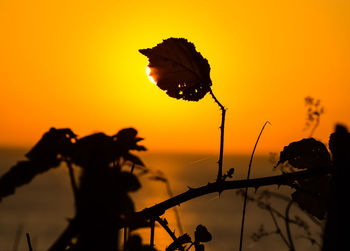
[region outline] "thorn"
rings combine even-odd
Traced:
[[[194,188],[192,188],[188,186],[187,185],[188,191],[191,191],[192,190],[193,192]]]
[[[223,191],[221,189],[218,193],[219,199],[221,195],[221,194]]]
[[[255,188],[255,192],[256,194],[259,188],[259,186],[253,187]]]

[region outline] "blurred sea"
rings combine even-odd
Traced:
[[[35,251],[46,251],[67,225],[67,220],[74,215],[73,198],[66,166],[61,166],[36,177],[31,183],[16,190],[16,193],[3,199],[0,204],[0,251],[27,251],[25,232],[30,233]],[[179,212],[184,231],[192,236],[198,224],[205,225],[213,237],[212,241],[205,244],[206,251],[229,251],[238,250],[243,199],[234,191],[224,191],[220,196],[216,193],[207,195],[182,204],[177,208]],[[177,195],[185,191],[190,187],[198,187],[216,180],[218,155],[196,154],[167,154],[143,153],[139,155],[146,165],[153,171],[161,170],[169,181],[173,194]],[[256,203],[248,202],[246,216],[244,250],[252,250],[256,251],[267,250],[271,251],[289,250],[277,234],[273,234],[256,242],[250,236],[257,231],[262,224],[267,232],[276,230],[268,212],[257,207]],[[137,192],[132,194],[137,211],[165,200],[169,198],[165,184],[162,182],[150,180],[146,174],[140,178],[143,187]],[[234,179],[246,178],[250,155],[225,155],[224,160],[224,172],[230,168],[235,167]],[[2,175],[19,160],[23,160],[28,149],[14,149],[0,148],[0,175]],[[272,175],[278,175],[279,171],[274,171],[268,156],[254,156],[251,177],[262,177]],[[304,231],[298,227],[292,227],[295,238],[296,250],[318,250],[318,247],[302,237]],[[161,227],[157,227],[155,231],[155,239],[156,247],[160,250],[164,250],[172,241]],[[171,208],[163,215],[167,220],[171,229],[177,229],[174,212]],[[285,194],[290,194],[291,190],[285,187],[270,186],[259,190],[267,189]],[[271,200],[273,206],[284,213],[286,202]],[[294,207],[291,211],[291,216],[297,215],[307,221],[308,217],[298,209]],[[149,229],[140,231],[144,243],[149,242]],[[308,221],[312,231],[320,231],[312,222]],[[280,221],[281,230],[285,231],[284,222]],[[254,194],[255,190],[250,188],[249,193]],[[176,230],[177,236],[180,231]]]

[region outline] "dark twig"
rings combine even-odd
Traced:
[[[29,233],[26,233],[26,237],[29,251],[33,251],[30,237]]]
[[[285,217],[286,229],[289,242],[290,246],[288,247],[290,247],[290,251],[295,251],[294,243],[292,237],[290,228],[290,224],[288,223],[290,223],[289,214],[290,209],[294,201],[292,200],[291,199],[286,208],[285,214]]]
[[[188,251],[194,244],[194,242],[190,243],[192,244],[185,250]]]
[[[68,160],[64,161],[66,162],[69,172],[69,175],[72,188],[75,201],[76,205],[78,201],[78,187],[75,179],[74,170],[70,161]]]
[[[173,193],[171,188],[169,180],[165,177],[164,173],[158,170],[155,175],[150,177],[150,179],[163,182],[166,186],[167,193],[170,198],[173,197]],[[173,208],[174,211],[176,220],[180,235],[183,235],[183,229],[181,221],[179,212],[176,207]]]
[[[153,219],[151,219],[151,229],[150,242],[150,246],[153,247],[154,247],[154,240],[155,224],[155,220]]]
[[[313,238],[312,237],[303,235],[298,235],[300,236],[296,236],[301,239],[305,239],[311,242],[312,245],[316,245],[320,248],[322,248],[322,246],[318,241]]]
[[[124,230],[123,233],[123,251],[126,251],[127,247],[128,231],[128,227],[126,226],[122,229]]]
[[[222,117],[220,129],[221,130],[220,143],[220,149],[218,165],[219,166],[218,169],[217,182],[222,181],[222,176],[223,158],[224,139],[224,131],[225,117],[226,111],[225,107],[221,104],[215,96],[211,88],[210,88],[209,92],[214,100],[219,106],[222,112]]]
[[[173,207],[190,200],[210,193],[217,192],[221,192],[227,190],[244,188],[249,187],[253,187],[255,188],[263,186],[274,185],[290,185],[296,180],[306,179],[307,178],[321,176],[330,173],[330,169],[319,168],[317,169],[313,169],[291,173],[268,177],[245,180],[225,181],[218,183],[216,182],[207,184],[207,185],[197,188],[191,188],[187,191],[164,201],[151,207],[135,213],[133,216],[137,218],[139,217],[144,218],[149,218],[159,216],[163,214],[167,210]]]
[[[242,249],[243,240],[244,232],[244,228],[245,218],[247,199],[248,187],[245,188],[244,199],[242,216],[241,229],[240,234],[240,238],[239,251],[243,250]],[[255,151],[260,138],[265,127],[269,122],[270,125],[270,121],[266,121],[261,130],[257,139],[251,155],[251,156],[248,169],[247,179],[248,181],[250,177],[251,167]]]
[[[283,234],[279,226],[276,218],[272,210],[269,210],[271,216],[274,224],[276,228],[276,231],[280,236],[283,241],[287,246],[289,249],[290,247],[290,246],[287,240]]]

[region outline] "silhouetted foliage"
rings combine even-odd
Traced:
[[[332,153],[333,161],[333,175],[330,184],[329,192],[330,196],[327,208],[327,221],[324,233],[323,244],[322,251],[341,250],[348,245],[344,230],[348,228],[347,221],[344,220],[348,212],[347,209],[347,201],[342,195],[347,187],[348,179],[348,172],[350,160],[350,134],[345,126],[338,124],[336,128],[335,132],[330,135],[329,147]]]
[[[183,38],[170,38],[150,49],[142,49],[138,51],[149,58],[149,62],[150,74],[161,89],[166,91],[166,92],[170,97],[192,101],[197,101],[204,97],[206,93],[208,93],[211,85],[210,72],[210,67],[207,60],[198,52],[196,50],[194,45]]]
[[[194,242],[187,233],[176,238],[175,232],[171,231],[166,220],[159,217],[167,210],[187,201],[206,194],[216,192],[220,193],[225,190],[245,188],[244,196],[245,200],[257,201],[261,208],[269,211],[274,221],[276,216],[283,217],[286,223],[286,238],[282,233],[279,226],[275,224],[276,230],[272,232],[265,231],[264,227],[259,228],[254,237],[257,240],[272,233],[278,233],[285,242],[290,250],[295,250],[289,225],[293,223],[307,229],[305,222],[299,218],[290,219],[289,210],[294,203],[313,216],[319,219],[327,218],[323,249],[328,251],[340,244],[339,235],[339,215],[340,201],[337,196],[339,180],[345,177],[345,167],[350,161],[350,135],[345,126],[337,125],[336,132],[331,135],[329,145],[332,155],[328,151],[324,144],[312,138],[305,139],[286,145],[280,155],[277,166],[290,165],[293,172],[285,172],[281,175],[254,179],[250,179],[249,175],[255,148],[266,123],[261,131],[253,151],[249,165],[247,180],[226,180],[233,178],[234,168],[231,168],[222,176],[225,108],[216,98],[211,90],[210,67],[208,62],[195,48],[193,44],[182,38],[168,38],[153,48],[140,50],[141,53],[148,57],[151,74],[161,89],[166,91],[170,97],[192,101],[199,101],[209,92],[222,111],[219,166],[216,181],[197,188],[190,188],[185,192],[173,197],[169,183],[161,172],[155,173],[149,171],[139,157],[131,153],[131,151],[145,151],[146,147],[137,144],[144,139],[137,137],[137,131],[132,128],[121,129],[117,134],[110,136],[103,133],[97,133],[80,138],[68,128],[60,129],[51,128],[26,155],[27,160],[19,162],[0,178],[0,199],[14,193],[17,188],[28,183],[36,176],[58,166],[63,162],[68,168],[75,200],[75,215],[62,234],[51,247],[49,251],[116,251],[119,245],[118,231],[124,228],[124,251],[154,251],[154,236],[155,222],[159,223],[167,232],[173,240],[166,250],[189,250],[193,245],[196,251],[204,251],[204,243],[212,240],[212,236],[204,225],[198,225],[194,233]],[[172,198],[135,213],[134,204],[128,193],[139,190],[141,185],[134,171],[138,166],[143,174],[151,173],[150,179],[163,182],[167,185],[168,194]],[[273,184],[291,186],[295,191],[289,199],[284,216],[260,198],[247,197],[247,187],[257,188]],[[308,121],[316,121],[313,131],[318,125],[320,116],[323,112],[318,101],[309,98],[305,100],[310,107]],[[150,245],[143,245],[140,236],[130,233],[141,227],[151,227]],[[78,184],[75,180],[74,166],[79,166],[82,171]],[[240,250],[242,246],[244,214],[243,210]],[[312,239],[307,233],[306,238]]]
[[[206,227],[202,225],[198,225],[195,232],[195,242],[199,243],[202,242],[207,242],[211,241],[212,237],[210,233],[208,231]]]
[[[280,155],[278,165],[282,165],[286,162],[298,171],[271,177],[245,180],[228,181],[224,179],[233,177],[234,169],[229,169],[223,179],[199,188],[191,188],[186,192],[140,212],[134,212],[134,204],[127,193],[138,190],[141,186],[133,171],[135,166],[140,167],[140,173],[150,173],[150,179],[167,183],[168,181],[162,172],[149,172],[138,157],[129,152],[133,150],[142,151],[147,149],[138,144],[142,139],[137,136],[137,131],[131,128],[125,129],[114,135],[110,136],[100,133],[93,134],[79,139],[71,130],[51,128],[29,152],[26,156],[28,160],[19,162],[0,178],[1,196],[2,198],[14,192],[16,188],[30,182],[36,175],[58,166],[63,161],[69,166],[80,166],[82,170],[76,198],[76,214],[66,229],[51,248],[50,251],[72,250],[78,251],[101,250],[116,250],[118,245],[118,229],[127,228],[131,231],[140,227],[150,227],[152,221],[157,220],[174,240],[166,250],[185,250],[186,245],[194,246],[195,250],[204,250],[203,243],[211,240],[212,236],[203,225],[198,225],[194,234],[194,241],[186,234],[176,237],[174,233],[169,229],[167,221],[159,218],[166,210],[186,201],[208,193],[246,187],[256,187],[274,184],[284,184],[296,189],[290,199],[286,212],[295,201],[301,208],[319,219],[323,219],[327,216],[327,233],[332,230],[331,237],[324,236],[330,246],[338,237],[333,232],[338,232],[339,218],[335,213],[339,208],[339,202],[334,195],[336,190],[336,177],[343,172],[339,165],[344,166],[349,161],[350,143],[350,135],[345,126],[337,125],[336,132],[331,135],[329,144],[332,156],[321,142],[311,138],[291,143],[283,149]],[[125,243],[125,250],[155,250],[152,245],[143,245],[139,237],[131,234]],[[308,233],[308,227],[302,219],[297,217],[290,219],[287,212],[284,218],[286,222],[295,224],[305,229],[306,234],[301,236],[316,244],[315,239]],[[257,201],[259,206],[277,217],[282,217],[282,213],[279,213],[268,204],[261,200],[271,195],[266,193],[259,198],[247,197],[251,201]],[[255,240],[274,233],[281,235],[281,231],[277,226],[275,231],[266,231],[262,226],[254,236]],[[284,238],[289,248],[293,249],[290,233]]]
[[[309,224],[301,217],[295,214],[293,217],[287,217],[288,209],[284,212],[274,207],[271,198],[279,200],[280,204],[286,203],[286,209],[290,208],[291,204],[293,204],[293,199],[288,196],[276,192],[272,192],[268,190],[263,190],[252,194],[248,195],[247,199],[251,202],[255,203],[257,207],[268,212],[274,225],[274,229],[265,229],[265,227],[262,223],[259,227],[250,237],[256,242],[263,238],[268,237],[272,235],[279,235],[284,244],[285,244],[289,250],[294,245],[289,242],[293,242],[290,231],[286,231],[281,225],[285,225],[290,229],[290,225],[294,225],[300,228],[296,237],[305,239],[309,240],[312,245],[316,245],[321,246],[319,242],[320,236],[314,236],[318,234],[314,233],[320,231],[322,226],[322,222],[315,219],[311,216],[307,214],[306,215],[311,218],[313,223],[320,227],[317,231],[311,232]],[[240,189],[237,192],[237,194],[242,196],[244,195],[244,191]]]
[[[329,152],[324,144],[312,138],[308,138],[300,141],[291,143],[287,146],[284,149],[280,154],[280,158],[278,164],[282,164],[286,162],[297,169],[331,168],[331,160]],[[330,176],[322,176],[324,177],[310,178],[296,181],[295,186],[298,189],[292,194],[292,198],[298,203],[300,207],[320,219],[323,219],[326,213],[326,209],[328,201],[329,194]]]
[[[47,171],[52,168],[58,167],[72,149],[73,143],[71,143],[75,140],[76,136],[70,129],[59,129],[51,128],[48,132],[44,134],[40,141],[25,155],[29,159],[25,161],[20,161],[0,178],[0,199],[14,193],[15,189],[18,187],[28,183],[37,175]]]
[[[287,161],[292,167],[299,169],[324,168],[331,166],[330,165],[330,155],[326,147],[323,143],[316,140],[312,138],[308,138],[300,141],[290,143],[288,146],[284,147],[283,151],[280,154],[280,158],[277,165],[282,164]]]
[[[311,138],[319,125],[321,116],[324,112],[324,108],[325,107],[321,106],[321,101],[320,99],[316,99],[310,96],[306,96],[304,100],[307,108],[307,115],[305,125],[305,130],[311,128],[310,135]]]
[[[15,189],[31,181],[36,175],[47,171],[51,168],[59,166],[62,161],[67,163],[70,168],[72,163],[82,168],[82,172],[76,196],[76,214],[66,230],[50,250],[116,250],[118,243],[117,233],[128,215],[134,213],[134,204],[127,192],[138,190],[141,186],[137,177],[129,171],[123,171],[122,167],[128,163],[143,166],[143,162],[135,155],[131,154],[131,150],[142,151],[147,149],[137,143],[143,139],[137,136],[137,131],[132,128],[123,129],[116,134],[111,136],[100,133],[93,134],[79,139],[70,129],[59,129],[51,128],[26,155],[29,160],[19,162],[0,178],[0,184],[1,197],[14,193]],[[138,226],[147,225],[139,221]],[[132,228],[138,228],[134,224]]]

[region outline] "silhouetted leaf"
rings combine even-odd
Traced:
[[[122,157],[126,160],[141,166],[145,164],[136,156],[128,152],[131,150],[135,150],[142,151],[146,150],[146,148],[137,144],[143,138],[136,137],[138,131],[130,127],[119,131],[116,135],[110,136],[103,133],[96,133],[82,138],[76,141],[73,148],[72,155],[72,161],[76,164],[85,167],[95,165],[107,165],[118,159]]]
[[[207,92],[209,92],[211,84],[210,73],[210,67],[207,60],[198,52],[196,50],[194,45],[183,38],[170,38],[150,49],[142,49],[138,51],[149,58],[150,75],[161,89],[166,91],[167,94],[171,97],[192,101],[197,101],[204,97]]]
[[[76,135],[69,129],[58,129],[52,128],[47,132],[46,132],[36,145],[25,155],[29,160],[34,161],[47,162],[45,163],[53,162],[53,163],[57,161],[58,155],[67,155],[70,153],[72,145],[72,140],[76,138]]]
[[[287,162],[295,168],[300,169],[329,168],[331,167],[331,161],[329,152],[324,144],[312,138],[308,138],[300,141],[294,142],[285,147],[283,151],[280,154],[279,164]],[[326,204],[328,199],[329,179],[328,175],[323,177],[311,178],[299,180],[296,181],[296,187],[298,187],[297,191],[292,194],[292,198],[297,202],[300,207],[316,217],[320,219],[324,218],[326,211]]]
[[[84,137],[78,140],[74,145],[74,149],[72,155],[72,161],[76,164],[80,166],[85,167],[95,165],[107,165],[116,159],[120,154],[116,149],[116,144],[112,137],[108,136],[103,133],[96,133],[91,135]]]
[[[308,169],[315,168],[330,167],[330,155],[326,147],[323,143],[316,140],[312,138],[308,138],[300,141],[294,142],[285,147],[283,151],[280,153],[280,157],[279,161],[277,165],[278,165],[287,161],[292,166],[298,169]]]
[[[114,137],[121,150],[133,150],[144,151],[147,149],[143,146],[137,145],[137,141],[138,142],[144,139],[136,136],[137,134],[137,130],[133,128],[126,128],[121,130],[120,130]]]
[[[0,199],[13,193],[17,187],[21,186],[30,182],[36,175],[44,172],[52,168],[59,166],[62,160],[62,156],[67,157],[71,152],[73,144],[73,140],[75,140],[76,136],[70,129],[58,129],[52,128],[47,132],[45,133],[39,141],[26,155],[29,161],[21,161],[19,162],[0,178]]]
[[[208,242],[212,240],[212,236],[211,235],[208,231],[206,227],[202,225],[198,225],[195,231],[195,242]]]

